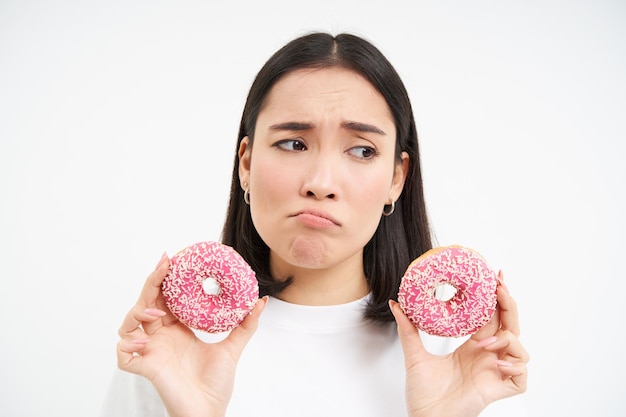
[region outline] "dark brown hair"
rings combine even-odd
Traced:
[[[256,121],[265,99],[271,88],[281,77],[294,70],[306,68],[340,67],[352,70],[362,75],[382,94],[392,113],[396,128],[396,158],[398,162],[403,151],[409,154],[409,169],[402,193],[396,204],[394,213],[387,217],[383,216],[373,236],[364,248],[363,257],[364,269],[372,296],[365,312],[365,317],[378,322],[391,322],[393,318],[388,306],[388,299],[396,299],[401,278],[409,263],[432,246],[424,198],[416,127],[413,112],[407,92],[398,74],[382,53],[371,43],[357,36],[349,34],[332,35],[325,33],[312,33],[293,40],[280,49],[266,62],[257,75],[251,87],[243,112],[238,137],[231,185],[230,200],[222,233],[222,242],[237,250],[256,272],[261,296],[278,294],[290,283],[290,279],[279,281],[270,276],[269,249],[257,232],[252,222],[249,207],[244,201],[240,184],[238,151],[241,140],[247,135],[253,147]]]

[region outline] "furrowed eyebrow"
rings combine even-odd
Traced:
[[[376,126],[364,123],[352,121],[345,121],[340,125],[344,128],[358,132],[369,133],[373,133],[381,135],[387,135],[384,131]],[[287,122],[275,124],[270,126],[270,130],[279,131],[304,131],[312,129],[316,126],[311,123],[291,121],[293,122]]]
[[[314,126],[313,124],[301,122],[286,122],[284,123],[280,123],[269,126],[270,130],[281,131],[304,131],[312,129]]]
[[[381,129],[373,125],[357,122],[351,121],[347,121],[342,123],[342,127],[351,130],[359,132],[368,133],[373,133],[381,135],[386,135],[386,133]]]

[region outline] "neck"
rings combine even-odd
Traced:
[[[283,277],[292,276],[292,283],[276,297],[282,300],[294,304],[314,306],[323,306],[345,304],[365,297],[370,291],[364,274],[361,253],[352,259],[337,265],[328,268],[314,269],[302,268],[292,265],[287,268],[285,266],[272,268],[277,272],[275,276]]]

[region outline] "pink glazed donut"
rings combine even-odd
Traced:
[[[488,265],[482,256],[475,251],[461,246],[448,246],[431,249],[413,261],[407,269],[401,281],[398,298],[401,308],[414,325],[429,334],[438,336],[457,337],[473,334],[490,320],[495,311],[497,301],[496,297],[497,281],[496,273]],[[443,284],[452,286],[456,292],[446,302],[435,295]]]
[[[162,284],[162,294],[169,309],[182,323],[194,329],[214,333],[229,331],[239,325],[255,305],[259,295],[258,284],[255,273],[245,261],[232,247],[216,242],[200,242],[187,247],[171,258],[169,271]]]

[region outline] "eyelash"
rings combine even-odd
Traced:
[[[281,150],[292,152],[301,152],[306,150],[306,146],[302,140],[296,139],[285,139],[275,143],[273,146]],[[359,159],[364,160],[369,160],[379,155],[377,151],[374,147],[364,146],[356,146],[351,148],[347,151],[350,155],[354,156]],[[367,156],[361,156],[357,155],[352,151],[361,150],[367,153]],[[295,149],[296,146],[300,147],[300,149]]]
[[[281,150],[293,152],[299,152],[306,149],[306,146],[302,140],[296,139],[285,139],[275,143],[273,146]],[[294,147],[297,143],[300,146],[305,149],[294,149]],[[291,145],[291,148],[288,147],[288,145]]]
[[[352,151],[358,149],[363,150],[369,154],[368,156],[362,156],[354,155],[358,158],[364,160],[368,160],[372,159],[377,156],[378,156],[378,153],[376,149],[372,147],[364,146],[355,146],[357,147],[350,148],[349,151]]]

